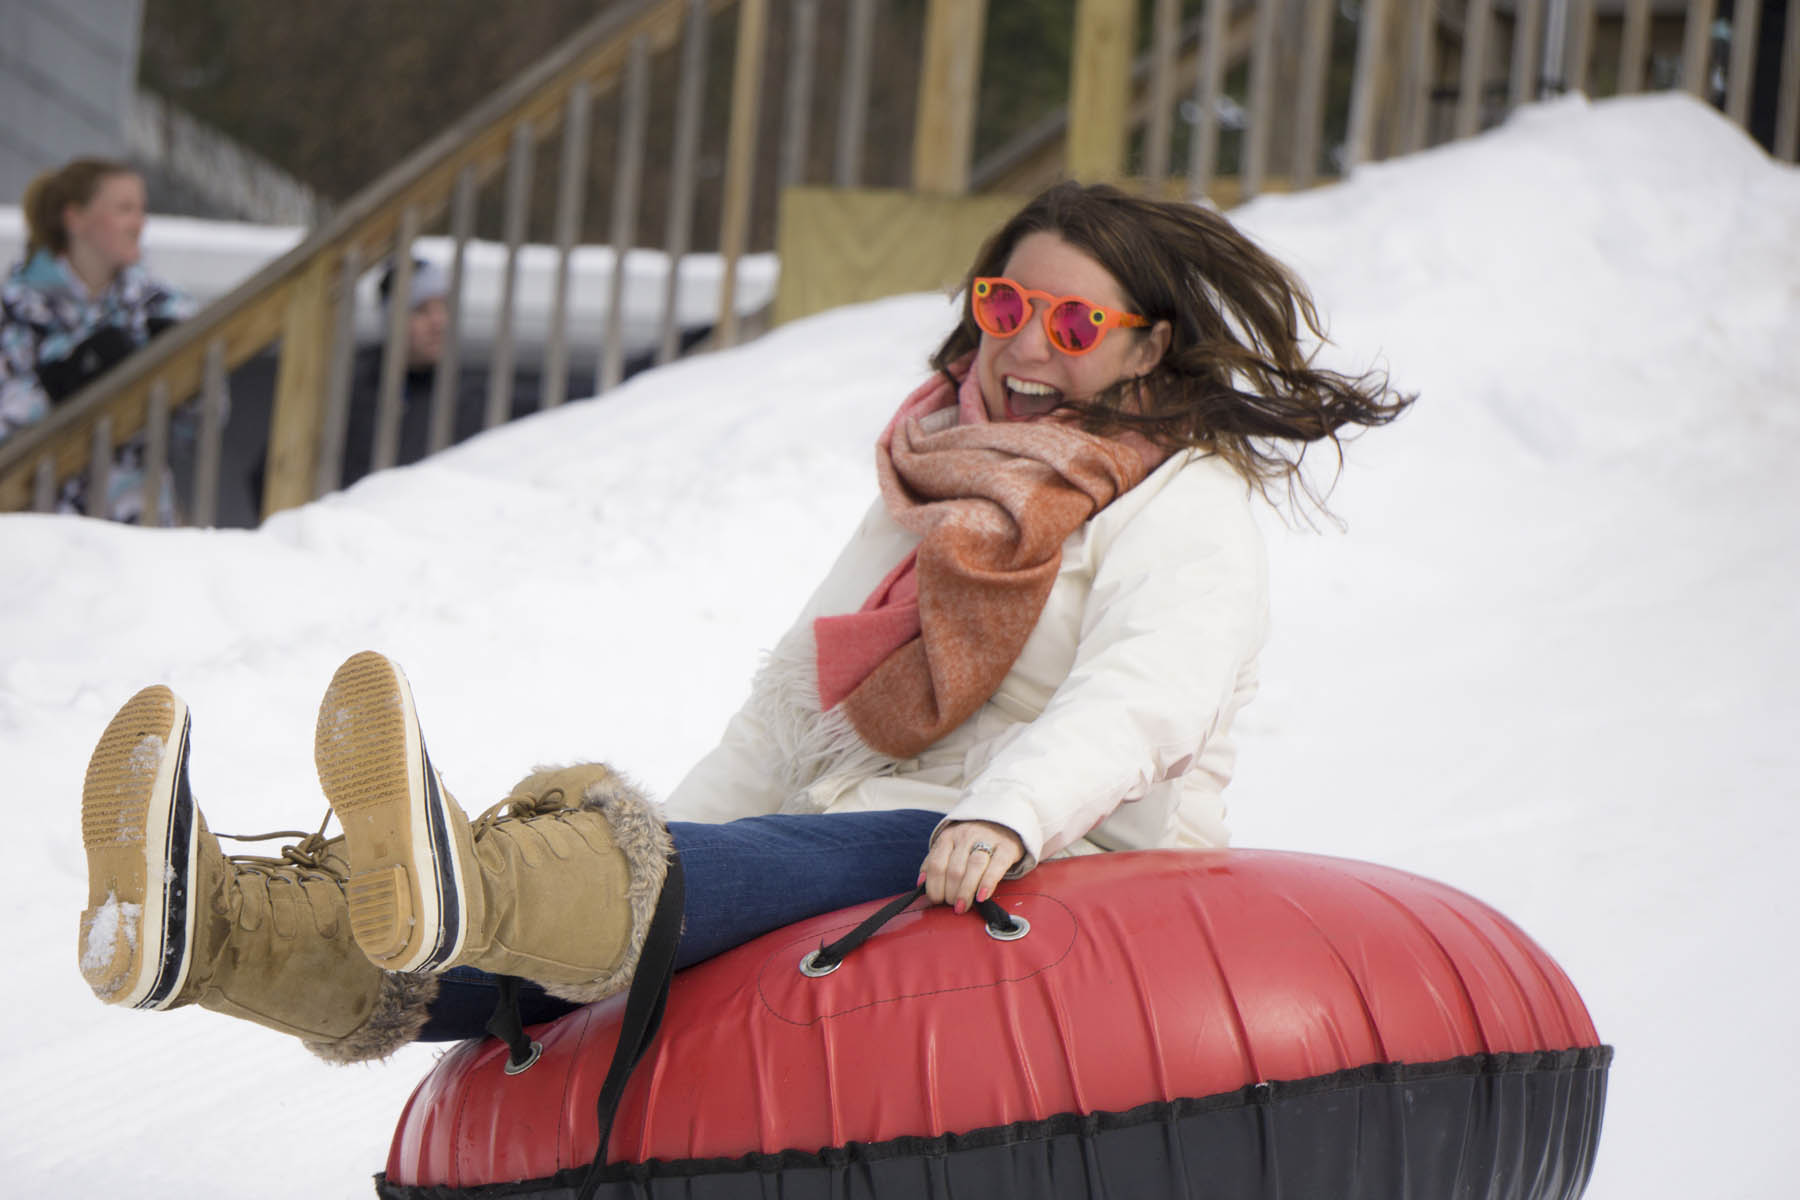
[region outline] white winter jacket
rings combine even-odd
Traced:
[[[997,691],[974,715],[914,759],[894,760],[870,753],[837,769],[797,777],[789,751],[796,738],[776,691],[808,686],[810,711],[817,713],[816,686],[805,673],[764,668],[748,702],[728,724],[721,743],[694,767],[666,801],[670,819],[720,822],[758,813],[916,808],[942,811],[947,821],[986,820],[1016,830],[1028,853],[1015,875],[1046,857],[1099,850],[1226,844],[1222,791],[1233,769],[1232,721],[1257,688],[1256,658],[1267,634],[1266,556],[1243,479],[1218,458],[1180,451],[1066,539],[1058,576],[1034,631]],[[775,654],[811,649],[811,623],[817,616],[854,611],[919,539],[896,524],[878,500]]]

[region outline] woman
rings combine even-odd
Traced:
[[[755,681],[749,702],[658,812],[602,764],[539,771],[472,824],[437,782],[404,676],[381,655],[360,653],[338,670],[319,710],[316,764],[343,837],[314,836],[279,860],[225,859],[186,791],[186,708],[165,688],[146,689],[118,714],[93,756],[83,807],[91,892],[80,945],[84,973],[102,999],[151,1009],[195,1002],[301,1035],[323,1056],[345,1062],[384,1054],[408,1040],[480,1036],[498,974],[527,978],[525,1020],[542,1020],[620,989],[629,980],[674,847],[688,891],[677,963],[683,966],[806,916],[924,885],[930,900],[963,908],[1052,855],[1124,848],[1221,845],[1233,717],[1254,691],[1267,618],[1264,556],[1249,497],[1272,482],[1301,487],[1299,453],[1348,425],[1382,425],[1410,403],[1378,383],[1313,369],[1300,338],[1319,324],[1300,285],[1217,214],[1065,183],[1036,198],[993,237],[969,272],[963,319],[932,359],[938,373],[906,401],[877,444],[881,498]]]
[[[46,417],[50,411],[164,329],[189,314],[186,302],[139,267],[146,203],[144,180],[125,164],[97,158],[79,158],[32,181],[22,198],[28,236],[25,260],[14,267],[0,292],[0,442]],[[91,504],[80,477],[66,485],[58,507],[64,512],[97,512],[122,520],[139,520],[143,509],[141,448],[132,444],[120,449],[107,496]],[[164,495],[159,516],[166,522],[172,518],[172,498]]]

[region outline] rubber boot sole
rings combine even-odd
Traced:
[[[449,823],[461,813],[453,813],[424,747],[409,686],[397,666],[379,654],[364,651],[347,660],[336,672],[319,710],[314,753],[320,782],[343,830],[351,875],[346,889],[352,933],[365,955],[385,971],[424,972],[442,969],[459,955],[467,931],[462,898],[466,873]]]
[[[97,996],[108,1003],[142,1009],[167,1008],[185,984],[190,964],[194,911],[193,867],[200,825],[188,781],[189,717],[187,706],[166,687],[154,686],[137,693],[112,719],[90,758],[83,791],[82,832],[89,872],[89,901],[80,923],[79,961],[82,973]]]

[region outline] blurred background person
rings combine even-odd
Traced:
[[[449,333],[448,279],[443,269],[431,261],[414,257],[400,393],[401,410],[396,465],[416,462],[428,455],[432,400],[438,363],[444,354]],[[346,487],[371,472],[385,347],[378,343],[358,348],[353,372],[340,483]],[[461,442],[484,429],[489,374],[484,363],[460,367],[451,391],[454,408],[450,442]],[[538,411],[540,390],[537,374],[523,369],[515,374],[507,420]],[[393,300],[394,263],[383,271],[378,287],[384,325]]]
[[[449,328],[448,281],[442,269],[427,260],[415,258],[404,351],[406,358],[400,386],[401,413],[396,464],[408,464],[424,458],[429,450],[430,414],[437,365],[443,355]],[[371,472],[385,345],[377,342],[357,349],[350,393],[340,484],[347,486]],[[455,404],[451,442],[463,440],[481,429],[484,399],[479,380],[462,370],[451,393]],[[394,264],[390,264],[382,275],[378,288],[384,321],[393,301]]]
[[[51,411],[167,327],[190,314],[189,302],[141,268],[141,237],[147,212],[144,179],[126,164],[99,158],[78,158],[31,181],[21,202],[27,228],[25,258],[11,268],[0,294],[0,443],[48,416]],[[118,448],[107,497],[89,497],[85,477],[66,482],[58,500],[58,510],[139,522],[144,517],[142,443],[136,439]],[[158,485],[157,523],[173,523],[173,487],[167,472]],[[192,437],[191,425],[177,421],[175,435]]]

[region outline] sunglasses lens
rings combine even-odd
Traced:
[[[1018,330],[1027,315],[1027,306],[1023,297],[1014,287],[1002,281],[987,280],[975,284],[973,303],[977,323],[985,330],[999,336],[1010,336]]]
[[[1076,353],[1088,351],[1097,343],[1103,331],[1104,314],[1087,305],[1071,300],[1057,305],[1051,312],[1049,323],[1053,341],[1063,350]]]

